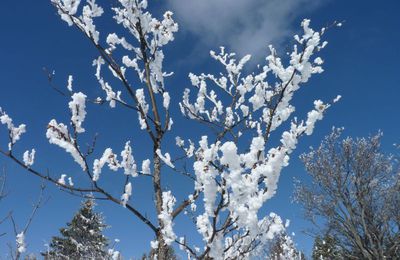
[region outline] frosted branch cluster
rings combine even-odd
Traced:
[[[173,19],[173,13],[167,10],[160,19],[154,18],[147,9],[147,0],[118,0],[119,6],[111,8],[114,20],[129,33],[129,37],[124,37],[113,31],[102,38],[93,20],[103,15],[104,11],[94,0],[87,0],[82,6],[80,0],[51,0],[62,20],[82,31],[100,53],[93,61],[94,75],[104,96],[96,98],[93,103],[100,104],[106,103],[113,109],[117,104],[133,110],[138,116],[139,127],[150,137],[154,161],[145,158],[139,166],[133,155],[131,143],[126,142],[120,156],[108,147],[97,158],[89,162],[88,157],[93,151],[94,147],[84,154],[78,143],[79,136],[85,132],[86,104],[92,100],[83,93],[73,91],[74,76],[68,76],[67,87],[71,99],[68,104],[71,116],[69,126],[53,119],[48,123],[46,136],[51,144],[55,144],[68,152],[90,179],[93,189],[130,210],[152,229],[161,240],[151,242],[152,248],[157,249],[176,242],[189,254],[197,258],[230,259],[247,259],[257,255],[266,243],[285,230],[282,219],[274,213],[265,214],[262,206],[276,194],[281,172],[289,163],[291,153],[296,149],[300,136],[312,134],[316,123],[323,118],[325,111],[332,105],[317,99],[308,113],[301,118],[293,116],[296,109],[292,102],[293,96],[312,76],[323,72],[323,59],[315,55],[328,44],[320,39],[326,30],[314,31],[307,19],[302,21],[303,34],[294,36],[293,50],[285,56],[279,56],[275,47],[269,46],[269,55],[265,57],[265,64],[257,67],[254,72],[250,71],[250,54],[240,58],[221,47],[217,52],[211,51],[210,56],[222,68],[222,72],[216,75],[209,73],[189,73],[189,80],[192,86],[184,90],[179,106],[182,116],[203,124],[213,131],[216,136],[204,135],[197,139],[174,138],[177,145],[184,155],[177,160],[173,152],[164,150],[164,134],[171,129],[173,121],[170,115],[171,97],[164,80],[173,74],[163,71],[164,56],[163,47],[174,40],[174,35],[178,30],[178,25]],[[132,196],[132,186],[131,177],[150,176],[153,183],[158,221],[158,226],[139,213],[129,202]],[[194,192],[178,205],[177,200],[161,181],[165,170],[182,173],[193,181]],[[178,239],[173,229],[175,217],[191,206],[191,216],[204,243],[203,249],[190,244],[190,239]],[[114,171],[123,170],[123,193],[115,197],[100,187],[100,178],[105,166]],[[10,117],[0,109],[0,122],[7,127],[9,134],[9,152],[26,130],[24,123],[15,127]],[[63,173],[59,179],[50,180],[66,189],[73,186],[72,178]],[[34,162],[36,150],[23,153],[23,164],[29,171]],[[131,84],[128,72],[138,76],[137,85]],[[114,81],[106,81],[104,72],[107,68]],[[24,246],[22,233],[20,244]],[[109,82],[117,82],[113,87]],[[187,161],[191,167],[187,170]],[[332,103],[339,100],[339,95]],[[161,241],[167,245],[160,245]]]
[[[0,107],[0,120],[1,124],[6,125],[7,128],[9,133],[9,137],[10,141],[8,147],[11,152],[12,147],[20,138],[22,134],[26,132],[26,126],[25,124],[21,124],[17,127],[15,127],[12,121],[12,117],[11,119]]]
[[[70,153],[74,160],[80,165],[83,170],[86,170],[86,165],[84,159],[82,155],[78,149],[77,145],[73,138],[70,134],[67,126],[62,123],[58,123],[54,118],[49,122],[46,136],[51,144],[54,144],[62,148],[67,152]]]
[[[267,219],[261,220],[257,217],[262,206],[275,195],[281,170],[289,164],[289,156],[296,147],[300,136],[304,134],[311,135],[316,122],[322,119],[325,111],[330,105],[318,100],[314,101],[314,108],[307,115],[307,119],[299,121],[296,117],[291,120],[289,129],[281,133],[280,145],[265,150],[272,132],[290,118],[295,109],[291,103],[294,93],[314,74],[323,72],[321,58],[312,59],[313,54],[324,48],[327,43],[321,42],[320,38],[324,31],[316,32],[309,27],[310,20],[303,20],[302,25],[304,33],[301,37],[295,36],[296,43],[289,57],[288,65],[284,66],[284,59],[278,57],[276,50],[270,45],[270,55],[266,57],[267,64],[261,68],[261,72],[245,74],[244,67],[251,57],[247,55],[237,61],[235,53],[227,53],[222,46],[218,54],[211,50],[211,57],[221,64],[226,70],[218,76],[209,74],[189,75],[190,80],[197,93],[195,101],[191,102],[190,89],[185,89],[180,107],[182,114],[190,119],[211,125],[216,129],[220,129],[220,135],[211,143],[208,136],[203,136],[194,152],[195,156],[194,168],[196,179],[195,188],[203,193],[204,213],[197,217],[197,228],[210,249],[210,255],[221,256],[225,259],[240,257],[232,250],[224,251],[235,244],[241,234],[246,234],[246,239],[239,239],[249,247],[263,233],[269,233],[260,225],[266,225]],[[230,235],[222,228],[216,231],[215,222],[216,214],[223,210],[229,210],[229,216],[226,223],[234,225],[237,229]],[[244,132],[254,132],[253,136],[246,135],[251,141],[249,146],[240,145],[240,151],[237,145]],[[190,146],[186,148],[182,139],[178,137],[175,143],[187,151],[193,150]],[[221,141],[229,135],[233,141]],[[277,233],[284,228],[278,224]],[[219,253],[212,253],[214,249]],[[338,101],[339,95],[334,101]]]

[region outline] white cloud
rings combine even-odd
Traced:
[[[175,13],[177,21],[179,22],[183,31],[188,31],[194,34],[200,39],[200,43],[205,45],[209,48],[216,49],[221,45],[226,46],[241,55],[249,53],[255,55],[259,55],[265,53],[269,44],[278,45],[292,33],[293,21],[319,5],[326,0],[168,0],[169,8]]]

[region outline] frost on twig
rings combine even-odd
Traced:
[[[171,245],[175,240],[177,237],[174,232],[173,229],[172,217],[171,214],[176,201],[175,197],[171,194],[171,191],[167,191],[162,193],[163,200],[162,211],[159,216],[159,219],[162,221],[163,225],[161,230],[164,240],[167,245]]]
[[[168,166],[171,168],[175,168],[176,167],[172,164],[170,155],[171,154],[167,153],[164,155],[162,154],[160,149],[158,149],[157,148],[156,153],[161,160]]]
[[[25,238],[24,232],[23,231],[19,233],[16,236],[16,245],[18,253],[22,254],[23,253],[26,251],[26,247]]]
[[[85,110],[86,106],[85,101],[86,101],[86,97],[87,96],[80,92],[78,93],[74,93],[72,96],[72,100],[73,101],[69,102],[69,107],[71,111],[72,117],[71,116],[71,121],[73,125],[75,130],[77,133],[81,133],[85,132],[85,130],[82,126],[83,121],[84,121],[86,116],[86,112]]]
[[[132,194],[132,184],[130,182],[125,185],[125,190],[124,194],[121,197],[121,203],[125,208],[126,206],[126,205],[129,199]]]
[[[62,123],[57,123],[56,119],[52,119],[49,123],[47,129],[46,136],[51,144],[54,144],[62,148],[67,152],[71,154],[75,161],[80,165],[83,170],[86,170],[86,165],[83,157],[79,151],[75,143],[68,130],[67,126]]]
[[[24,152],[23,157],[23,159],[25,166],[30,167],[33,165],[35,158],[35,153],[36,153],[35,149],[32,149],[30,153],[28,150]]]
[[[120,168],[120,164],[117,159],[111,148],[107,148],[100,159],[95,159],[94,163],[93,164],[93,181],[98,181],[102,170],[103,166],[107,163],[109,167],[111,170],[116,171]]]
[[[21,124],[17,127],[15,127],[13,123],[11,118],[0,108],[0,120],[1,124],[6,125],[7,128],[9,132],[9,137],[10,141],[8,147],[8,148],[11,152],[12,149],[12,146],[19,140],[22,134],[26,132],[26,126],[25,124]]]
[[[149,175],[151,174],[150,163],[151,163],[149,159],[147,159],[143,161],[142,164],[142,174]]]
[[[125,175],[132,175],[130,176],[135,177],[138,175],[137,172],[137,166],[134,158],[132,154],[132,149],[130,145],[130,141],[126,142],[124,150],[121,153],[122,158],[121,162],[121,166],[122,168],[123,166]]]

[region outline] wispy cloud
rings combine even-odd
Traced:
[[[278,45],[292,33],[293,21],[302,16],[307,12],[314,9],[327,0],[167,0],[170,9],[175,12],[176,18],[180,23],[182,30],[195,34],[200,39],[199,43],[208,47],[216,49],[221,45],[226,46],[241,55],[249,53],[255,55],[259,55],[266,51],[268,45],[272,43]]]

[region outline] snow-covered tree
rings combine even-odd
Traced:
[[[55,236],[50,243],[47,252],[43,253],[46,259],[53,260],[86,259],[112,259],[108,251],[108,239],[103,235],[103,231],[106,226],[103,222],[103,219],[101,215],[93,211],[94,203],[93,199],[87,199],[82,205],[78,212],[74,216],[71,222],[67,223],[67,227],[60,229],[61,236]]]
[[[400,212],[398,208],[400,201],[399,191],[400,185],[398,162],[392,155],[387,155],[382,152],[380,146],[381,133],[365,138],[354,139],[350,137],[340,140],[342,129],[334,129],[331,134],[326,137],[319,147],[301,156],[307,171],[312,178],[312,183],[299,183],[296,189],[296,198],[303,206],[307,217],[314,223],[323,223],[324,230],[329,230],[329,234],[340,249],[345,259],[400,259]]]
[[[343,257],[342,251],[338,245],[338,242],[335,237],[332,236],[327,233],[323,236],[324,237],[318,236],[315,238],[314,243],[312,254],[312,259],[315,260],[326,260],[343,259],[344,255]]]
[[[47,127],[46,136],[50,143],[60,147],[76,162],[87,178],[87,182],[73,182],[72,177],[64,174],[58,177],[36,168],[34,162],[40,154],[31,149],[22,156],[15,153],[13,148],[27,128],[24,124],[17,126],[6,112],[1,111],[1,123],[7,127],[9,135],[9,148],[0,152],[33,174],[57,185],[63,190],[77,194],[96,194],[109,201],[123,206],[147,226],[154,235],[154,240],[150,242],[159,259],[166,259],[169,245],[177,244],[193,258],[205,259],[209,258],[220,259],[248,258],[261,252],[264,245],[284,229],[283,221],[277,214],[260,211],[264,204],[276,194],[281,171],[289,164],[289,159],[301,136],[312,134],[316,122],[322,119],[330,104],[316,99],[307,115],[293,116],[295,108],[291,102],[294,95],[313,75],[321,73],[323,61],[317,54],[328,44],[321,39],[327,30],[313,31],[307,18],[301,24],[304,33],[294,36],[293,50],[281,58],[271,45],[264,64],[251,71],[251,66],[247,64],[251,56],[238,57],[222,47],[217,52],[211,51],[210,56],[223,70],[219,73],[188,74],[193,89],[185,88],[179,107],[183,116],[204,125],[204,133],[193,140],[177,136],[175,149],[165,138],[166,134],[172,135],[179,115],[170,108],[178,102],[170,102],[175,92],[167,83],[172,73],[164,71],[163,66],[165,58],[164,47],[173,41],[178,28],[171,11],[166,11],[159,20],[149,12],[147,0],[121,0],[110,10],[116,23],[120,28],[103,36],[94,21],[107,12],[93,0],[51,0],[62,20],[80,31],[99,53],[93,62],[95,78],[105,96],[96,98],[75,89],[73,76],[69,76],[66,90],[57,89],[71,99],[68,105],[71,114],[70,125],[51,119]],[[112,108],[119,106],[132,111],[137,117],[138,126],[147,135],[148,147],[140,146],[140,153],[148,158],[139,163],[134,159],[135,143],[131,141],[135,136],[128,136],[120,154],[105,146],[100,158],[93,158],[95,146],[85,152],[79,138],[91,131],[85,128],[86,106],[91,104],[107,104]],[[131,201],[134,193],[135,178],[151,178],[156,218],[150,218],[138,209]],[[189,212],[203,241],[204,246],[195,246],[190,236],[175,233],[176,217],[185,212]],[[193,186],[193,191],[185,197],[180,197],[165,184],[165,174],[172,172],[185,177]],[[121,171],[113,183],[121,183],[121,194],[115,193],[116,189],[107,189],[102,174],[106,165],[113,171]]]
[[[304,260],[305,258],[304,253],[303,253],[296,248],[296,246],[293,241],[291,236],[290,236],[284,232],[281,234],[276,236],[272,242],[268,250],[267,251],[267,255],[266,259],[277,260]]]

